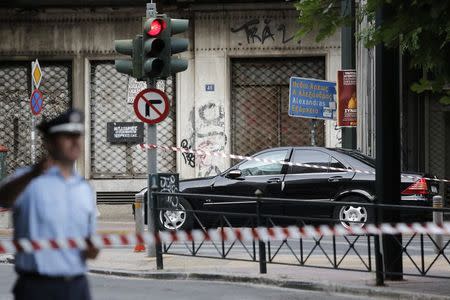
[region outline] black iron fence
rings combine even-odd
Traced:
[[[378,284],[386,275],[407,276],[424,276],[450,279],[450,236],[416,232],[411,234],[395,235],[393,239],[396,251],[389,261],[383,261],[380,241],[387,235],[359,234],[340,236],[318,236],[307,238],[245,242],[239,239],[231,240],[191,242],[174,242],[167,244],[157,244],[157,255],[162,269],[163,254],[258,262],[260,273],[267,273],[267,264],[275,264],[367,272],[376,272]],[[231,227],[245,227],[254,228],[259,227],[292,226],[303,227],[307,224],[328,227],[341,222],[334,217],[290,216],[268,213],[264,206],[278,205],[292,203],[306,207],[316,206],[325,210],[331,207],[363,207],[369,212],[377,216],[368,222],[378,225],[382,222],[382,214],[389,215],[391,221],[398,222],[403,220],[405,214],[410,216],[409,222],[420,216],[422,221],[432,221],[434,213],[449,213],[450,209],[413,205],[392,205],[368,203],[323,201],[292,199],[264,198],[261,193],[256,193],[255,197],[155,192],[151,193],[154,221],[161,231],[166,216],[173,214],[184,215],[185,219],[191,218],[189,223],[195,228],[206,232],[212,228],[222,233]],[[246,207],[251,206],[254,212],[248,211],[242,212],[224,211],[219,209],[211,210],[187,209],[179,199],[191,200],[214,199],[237,203],[233,208],[237,211],[239,206],[245,203]],[[402,268],[392,273],[389,263],[398,265],[399,261]],[[353,221],[351,225],[359,225]]]

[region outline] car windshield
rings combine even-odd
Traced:
[[[353,158],[370,166],[371,167],[375,168],[376,166],[376,164],[375,159],[365,155],[357,151],[354,151],[342,149],[335,149],[338,151],[346,154]]]

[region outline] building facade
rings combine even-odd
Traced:
[[[298,15],[292,4],[286,1],[198,5],[192,4],[182,7],[172,6],[164,10],[170,17],[189,18],[189,49],[181,55],[190,62],[187,70],[163,81],[158,81],[157,86],[168,94],[171,106],[169,117],[157,125],[158,144],[245,155],[270,147],[289,145],[310,145],[312,124],[306,119],[288,117],[289,80],[291,76],[304,77],[335,81],[340,64],[340,34],[316,44],[313,35],[298,41],[294,36],[297,29],[296,22]],[[103,7],[26,9],[6,8],[0,10],[0,96],[0,143],[8,148],[7,172],[11,173],[15,168],[32,163],[32,118],[29,101],[31,90],[31,62],[38,58],[43,74],[40,89],[44,96],[43,113],[36,117],[36,122],[54,115],[71,106],[82,109],[86,115],[86,132],[83,157],[77,164],[77,168],[94,186],[100,198],[117,197],[129,198],[146,184],[147,160],[145,151],[133,144],[112,143],[107,140],[107,123],[122,122],[140,122],[133,112],[132,99],[141,86],[128,76],[117,72],[114,67],[114,60],[120,56],[114,52],[114,39],[130,39],[142,32],[142,20],[145,15],[145,5],[133,7]],[[214,175],[228,168],[233,162],[226,158],[222,159],[158,150],[158,172],[179,172],[181,179]],[[340,132],[332,121],[318,121],[315,127],[317,145],[340,146]],[[36,135],[36,158],[41,157],[40,138]]]

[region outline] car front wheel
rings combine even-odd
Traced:
[[[159,225],[162,230],[187,230],[192,229],[193,225],[193,216],[191,211],[192,207],[188,201],[180,197],[178,204],[174,210],[164,209],[160,210],[159,215]]]

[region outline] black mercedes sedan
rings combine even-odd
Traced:
[[[375,160],[356,151],[339,148],[307,147],[283,147],[264,150],[253,155],[251,160],[244,160],[217,176],[180,181],[180,193],[238,196],[255,196],[255,191],[259,189],[263,193],[263,197],[291,199],[287,201],[263,203],[262,214],[278,215],[295,218],[310,217],[332,219],[336,220],[346,227],[353,223],[363,225],[374,220],[373,210],[363,204],[373,202],[375,198]],[[194,225],[194,218],[206,226],[213,224],[218,215],[202,213],[194,215],[190,210],[196,210],[229,213],[255,214],[256,201],[223,197],[219,198],[185,197],[178,200],[178,211],[165,210],[160,212],[159,222],[163,229],[191,229]],[[423,175],[406,173],[401,175],[411,175],[415,177],[401,176],[401,204],[421,206],[432,206],[432,196],[438,193],[438,185],[425,179]],[[362,205],[345,205],[337,206],[305,204],[304,200],[355,202]],[[245,224],[239,224],[239,218],[234,218],[233,226],[248,226]],[[273,161],[284,161],[284,165]],[[303,164],[314,165],[310,167]]]

